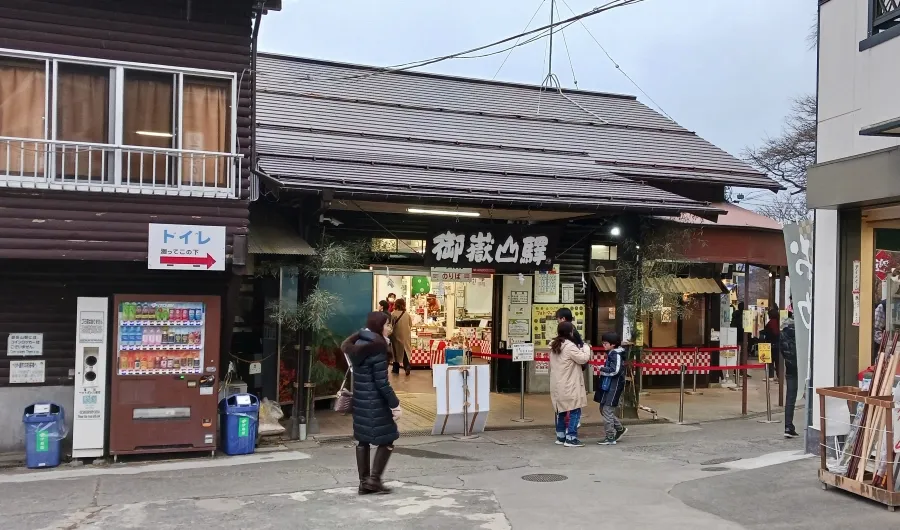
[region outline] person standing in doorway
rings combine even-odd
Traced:
[[[407,376],[411,374],[410,357],[412,353],[411,341],[412,325],[412,317],[407,313],[406,301],[403,299],[397,299],[394,304],[394,310],[391,315],[393,331],[390,337],[393,354],[393,374],[399,374],[401,363]]]
[[[578,438],[578,429],[582,409],[587,403],[585,386],[581,368],[589,359],[589,351],[574,345],[574,326],[568,322],[558,323],[557,336],[550,342],[550,377],[551,399],[556,415],[556,443],[568,447],[583,447],[584,445]],[[569,418],[567,426],[566,421],[567,413]]]
[[[793,419],[798,391],[798,365],[796,348],[795,325],[793,318],[793,313],[789,312],[780,334],[780,348],[782,357],[784,360],[786,388],[784,437],[789,438],[794,438],[799,436],[793,423]]]
[[[393,443],[400,437],[396,422],[401,416],[400,402],[388,380],[387,337],[390,333],[388,316],[383,312],[377,311],[368,314],[365,328],[347,338],[341,345],[341,349],[349,358],[353,367],[353,425],[354,437],[357,442],[356,456],[359,479],[358,493],[362,495],[374,493],[390,493],[390,489],[384,486],[382,477],[393,451]],[[370,463],[371,445],[377,446],[374,458]]]
[[[595,391],[594,401],[600,404],[601,413],[604,419],[606,437],[597,444],[602,445],[616,445],[618,440],[628,431],[616,416],[616,410],[625,387],[625,351],[617,334],[613,332],[608,332],[601,335],[602,345],[607,353],[605,365],[600,369],[600,387]]]
[[[772,361],[768,369],[768,376],[774,380],[779,373],[780,355],[780,331],[781,327],[778,306],[768,309],[768,315],[769,319],[764,328],[764,340],[771,344]]]

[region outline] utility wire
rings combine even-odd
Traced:
[[[623,7],[637,3],[643,0],[614,0],[603,5],[561,21],[532,30],[517,34],[495,42],[460,52],[428,59],[379,68],[367,73],[333,77],[329,78],[317,78],[310,76],[304,76],[303,80],[323,82],[349,80],[365,78],[385,73],[398,72],[421,67],[452,59],[463,58],[476,58],[474,57],[463,57],[474,53],[519,39],[526,36],[538,34],[536,37],[532,37],[525,41],[513,46],[513,48],[532,42],[556,31],[555,28],[560,26],[564,27],[581,20],[619,7]],[[482,57],[501,53],[506,50],[477,56]]]
[[[609,53],[606,49],[594,35],[583,21],[579,20],[584,28],[598,46],[612,63],[618,71],[620,71],[645,97],[659,109],[659,111],[672,121],[675,121],[661,106],[640,87],[636,81],[627,74]],[[562,0],[570,12],[575,13],[566,0]],[[639,2],[643,0],[635,0]]]
[[[492,80],[496,79],[502,69],[511,55],[513,51],[518,45],[520,41],[521,37],[518,37],[513,47],[510,48],[506,56],[492,78]],[[534,13],[529,21],[525,27],[522,31],[522,33],[526,32],[540,11],[543,6],[546,2],[546,0],[542,0],[542,2]]]
[[[566,37],[564,31],[561,31],[565,47],[569,61],[571,70],[572,72],[574,85],[577,90],[578,87],[577,77],[575,73],[574,66],[571,54],[568,46]],[[560,18],[562,18],[558,8],[556,6],[557,14]]]

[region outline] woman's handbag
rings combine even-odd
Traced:
[[[351,369],[349,367],[341,386],[337,393],[334,408],[335,412],[346,414],[352,413],[353,407],[352,399],[353,395],[351,391],[346,388],[346,383],[348,378],[351,373]]]

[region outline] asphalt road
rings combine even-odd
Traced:
[[[689,426],[667,424],[634,426],[616,447],[563,448],[554,444],[554,433],[543,430],[492,432],[472,442],[432,437],[401,439],[387,474],[396,491],[390,495],[358,497],[352,447],[346,444],[306,446],[236,458],[192,458],[162,462],[130,462],[107,466],[65,467],[37,472],[13,470],[0,475],[0,526],[4,529],[102,529],[214,527],[229,529],[307,528],[312,529],[432,529],[662,528],[673,530],[784,528],[825,530],[857,527],[900,528],[900,519],[881,506],[835,491],[822,491],[816,479],[816,460],[801,457],[801,440],[783,440],[779,425],[760,424],[754,420],[736,420]],[[559,475],[556,482],[536,482],[522,479],[529,475]],[[589,443],[598,440],[601,432],[595,428],[582,433]]]

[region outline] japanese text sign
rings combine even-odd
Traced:
[[[226,258],[226,229],[222,226],[150,224],[148,242],[148,268],[166,270],[203,270],[224,271]]]
[[[10,333],[8,337],[7,346],[7,356],[41,356],[43,351],[43,333]]]
[[[433,267],[468,268],[491,268],[495,270],[515,271],[530,270],[546,270],[550,268],[554,259],[557,239],[555,230],[550,227],[542,227],[530,225],[484,225],[474,227],[454,224],[448,228],[431,231],[427,239],[426,264]]]
[[[10,361],[9,374],[9,384],[33,384],[45,382],[45,361]]]
[[[759,362],[767,364],[772,363],[772,349],[770,343],[761,343],[763,342],[757,344]]]
[[[520,362],[533,361],[535,356],[534,349],[534,344],[530,343],[518,343],[512,345],[512,352],[513,362]]]

